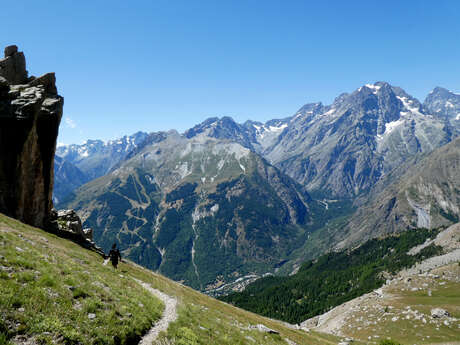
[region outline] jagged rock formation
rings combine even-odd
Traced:
[[[62,116],[64,99],[57,92],[54,73],[48,73],[38,78],[28,77],[24,54],[18,51],[17,46],[10,46],[5,49],[5,58],[0,61],[0,212],[7,214],[24,222],[39,227],[45,227],[49,220],[50,213],[52,209],[53,171],[53,165],[58,129]]]
[[[82,237],[92,242],[93,240],[93,230],[90,228],[83,228],[81,220],[78,216],[74,210],[59,210],[57,216],[60,231],[64,231],[68,232],[73,235],[77,236]]]

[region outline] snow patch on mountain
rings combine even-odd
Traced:
[[[383,138],[387,136],[395,130],[398,126],[403,125],[405,121],[402,119],[400,119],[398,120],[386,123],[385,126],[385,130],[383,134],[379,135],[376,136],[377,140],[379,141],[383,139]]]

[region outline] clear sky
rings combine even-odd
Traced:
[[[383,80],[402,87],[409,93],[422,100],[433,87],[442,86],[456,92],[460,92],[460,1],[426,0],[347,1],[243,0],[189,0],[185,1],[119,0],[3,1],[0,16],[0,45],[17,44],[26,55],[29,73],[38,75],[51,71],[56,72],[59,92],[65,97],[64,115],[58,141],[65,143],[80,143],[87,138],[112,139],[141,130],[150,132],[174,128],[182,131],[212,116],[231,116],[240,123],[248,119],[262,121],[291,115],[305,103],[319,101],[328,104],[340,93],[352,91],[365,83]]]

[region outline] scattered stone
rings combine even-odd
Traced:
[[[444,309],[440,308],[435,308],[431,310],[431,316],[434,318],[438,318],[449,317],[450,315],[448,311]]]
[[[15,247],[16,251],[20,252],[22,252],[20,253],[25,252],[25,250],[19,247]]]
[[[92,313],[88,313],[88,317],[91,321],[92,320],[96,318],[96,314]]]
[[[18,311],[22,313],[23,312],[25,312],[25,308],[21,307],[17,309],[19,310]]]

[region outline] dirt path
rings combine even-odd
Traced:
[[[141,340],[138,345],[151,345],[152,343],[158,336],[161,331],[166,331],[170,323],[175,321],[178,318],[176,308],[177,304],[177,300],[170,296],[165,294],[158,290],[151,287],[151,285],[141,281],[142,280],[134,279],[153,295],[157,297],[165,304],[165,308],[161,319],[157,322],[155,324]]]

